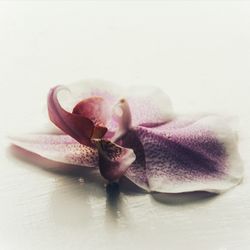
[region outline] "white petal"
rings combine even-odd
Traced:
[[[18,136],[13,136],[9,137],[12,143],[28,151],[32,152],[50,160],[70,164],[88,167],[98,167],[98,154],[96,149],[82,145],[69,136],[67,135],[62,135],[40,134],[30,134],[26,135]]]

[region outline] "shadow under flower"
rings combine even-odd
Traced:
[[[122,215],[122,200],[120,194],[120,187],[118,183],[110,183],[106,185],[106,218],[107,222],[118,223],[118,221]]]
[[[203,191],[198,191],[194,192],[189,192],[172,194],[168,193],[152,193],[151,195],[154,200],[161,203],[171,206],[180,206],[187,205],[191,203],[196,203],[207,202],[217,197],[218,195],[216,194]]]
[[[121,181],[122,185],[117,184],[115,185],[108,184],[100,175],[98,169],[86,168],[68,164],[61,163],[49,160],[31,152],[14,145],[11,145],[8,149],[8,153],[21,161],[25,162],[28,168],[32,167],[36,171],[42,171],[48,174],[56,174],[58,177],[55,182],[55,189],[51,192],[50,213],[56,223],[68,225],[80,226],[83,222],[87,223],[91,220],[95,220],[91,210],[92,203],[96,200],[96,203],[103,204],[105,213],[105,220],[114,224],[118,224],[122,216],[126,217],[123,208],[124,204],[121,195],[121,185],[122,187],[122,193],[131,195],[133,194],[142,193],[138,187],[132,183],[125,180]]]
[[[17,158],[41,169],[48,172],[68,177],[74,180],[84,181],[86,185],[90,183],[100,190],[99,191],[103,193],[105,192],[104,188],[106,185],[106,203],[107,215],[115,220],[121,215],[121,211],[123,206],[122,203],[121,194],[128,195],[138,196],[148,194],[148,193],[137,186],[132,182],[126,178],[121,178],[119,184],[107,184],[105,180],[100,176],[98,169],[88,168],[81,167],[73,165],[56,162],[48,160],[40,156],[25,150],[12,144],[9,148],[9,152]],[[186,193],[171,194],[167,193],[151,193],[152,198],[156,201],[167,205],[174,206],[179,206],[186,205],[191,203],[206,202],[218,196],[212,193],[204,192],[188,192]],[[91,192],[92,195],[96,192]]]

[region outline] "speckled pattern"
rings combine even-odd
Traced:
[[[203,190],[215,192],[220,192],[229,188],[239,183],[242,177],[242,172],[241,161],[237,149],[237,142],[233,132],[226,123],[214,116],[205,116],[193,118],[179,117],[163,125],[152,127],[138,126],[133,128],[119,141],[117,145],[105,140],[101,140],[99,153],[99,157],[97,149],[82,145],[69,136],[65,135],[27,135],[12,138],[13,143],[25,149],[52,160],[82,166],[100,168],[101,173],[107,179],[117,179],[123,174],[138,186],[148,191],[170,192],[181,192]],[[120,144],[124,148],[119,148]]]
[[[136,156],[136,160],[131,164],[130,168],[126,171],[125,176],[129,177],[128,178],[139,186],[146,190],[149,190],[148,182],[146,174],[146,167],[145,156],[143,146],[138,136],[137,131],[133,130],[130,130],[125,136],[122,140],[122,145],[133,149]]]
[[[148,178],[155,177],[168,176],[170,182],[180,180],[178,181],[196,180],[200,178],[207,178],[219,176],[224,168],[225,154],[225,149],[221,143],[217,141],[213,134],[206,131],[183,131],[185,138],[179,133],[174,134],[170,133],[161,134],[154,130],[140,127],[136,130],[144,146],[144,151],[146,152],[147,170],[147,174]],[[201,134],[197,136],[196,132]]]
[[[154,191],[175,192],[179,192],[199,190],[219,190],[226,186],[231,186],[240,181],[240,178],[231,176],[230,169],[233,167],[228,159],[229,155],[228,148],[231,147],[216,134],[216,129],[212,130],[208,127],[204,126],[202,120],[208,118],[200,118],[197,120],[184,120],[180,119],[178,124],[178,119],[161,126],[153,128],[148,128],[140,126],[133,129],[133,132],[143,146],[145,160],[135,162],[126,173],[126,176],[141,187],[146,186],[150,190]],[[135,136],[131,137],[128,135],[125,141],[125,144],[133,143]],[[138,143],[134,146],[135,152],[138,148]],[[225,127],[226,132],[229,128]],[[219,184],[217,182],[223,183],[223,185]],[[236,153],[236,157],[240,157]]]
[[[0,250],[250,250],[250,46],[250,1],[113,1],[0,1],[0,104],[1,121],[0,129]],[[120,184],[120,193],[107,191],[104,185],[106,181],[94,169],[77,167],[76,175],[71,172],[43,171],[43,167],[64,166],[35,157],[38,161],[29,158],[32,154],[22,154],[21,150],[11,150],[9,142],[5,140],[7,135],[46,131],[51,128],[46,126],[47,118],[42,115],[48,89],[55,85],[86,78],[94,82],[98,79],[105,79],[115,82],[119,90],[125,85],[130,85],[130,93],[138,84],[142,91],[147,84],[158,86],[171,97],[175,112],[184,114],[210,112],[234,116],[238,118],[239,149],[244,165],[244,179],[241,184],[221,195],[216,195],[199,192],[183,194],[145,193],[124,177]],[[230,167],[239,166],[240,162],[230,160]],[[77,102],[84,98],[80,98],[70,106],[71,110]],[[70,93],[65,94],[71,102]],[[85,92],[85,87],[77,93]],[[229,150],[229,142],[225,148]],[[227,158],[233,156],[232,151]]]
[[[122,148],[117,146],[109,141],[105,140],[100,140],[99,143],[101,150],[104,151],[106,156],[112,160],[117,160],[119,158],[122,151]]]
[[[87,146],[82,145],[69,136],[67,135],[25,135],[21,136],[15,137],[10,138],[14,144],[27,150],[49,159],[60,162],[82,166],[89,167],[98,167],[98,155],[97,150]]]
[[[82,95],[82,101],[75,107],[76,114],[69,113],[60,106],[57,93],[62,87],[55,87],[49,92],[48,104],[51,121],[70,136],[60,135],[35,135],[20,139],[14,138],[14,144],[52,160],[82,166],[99,167],[102,176],[109,181],[114,181],[124,175],[137,185],[148,191],[169,192],[182,192],[204,190],[214,192],[221,192],[239,183],[242,177],[242,170],[241,163],[237,148],[237,140],[234,132],[223,119],[213,115],[179,116],[173,116],[170,100],[164,93],[154,88],[149,93],[147,88],[141,89],[141,93],[136,90],[129,94],[124,91],[124,99],[120,99],[117,90],[110,85],[104,90],[88,84],[88,93]],[[92,130],[95,125],[93,121],[99,120],[102,125],[110,129],[103,139],[102,137],[107,130],[94,134],[93,138],[97,139],[97,149],[91,142]],[[77,83],[79,91],[77,96],[73,94],[71,99],[76,100],[85,89],[85,82]],[[114,113],[117,103],[124,104],[126,108],[121,108],[121,114]],[[72,136],[75,140],[68,138]],[[118,136],[115,135],[121,130]],[[101,97],[92,97],[97,95]],[[106,107],[101,109],[102,105]],[[113,126],[116,121],[117,125]]]
[[[96,141],[99,154],[99,166],[100,172],[105,179],[112,181],[118,180],[121,176],[123,176],[126,171],[134,161],[136,157],[133,150],[128,148],[122,147],[109,141],[103,140]]]

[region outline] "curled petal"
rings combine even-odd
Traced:
[[[76,165],[88,167],[98,167],[98,154],[97,150],[91,147],[86,146],[79,143],[68,135],[62,135],[40,134],[30,134],[28,135],[10,137],[11,142],[16,145],[26,150],[34,153],[48,159],[53,161]]]
[[[221,119],[215,116],[207,116],[194,119],[176,119],[164,125],[154,128],[138,127],[134,129],[144,149],[146,169],[143,176],[140,180],[144,180],[144,185],[149,187],[149,190],[154,191],[172,193],[196,191],[222,192],[234,186],[240,182],[242,178],[242,166],[239,154],[237,148],[237,139],[235,134],[231,128]],[[126,172],[126,176],[137,184],[137,180],[133,174],[141,171],[144,167],[141,165],[132,165],[130,169]],[[143,182],[138,183],[143,188]]]
[[[73,114],[63,109],[58,100],[57,94],[61,90],[65,88],[61,86],[57,86],[57,87],[51,89],[48,96],[48,110],[49,116],[52,122],[63,131],[67,134],[71,136],[79,142],[86,145],[90,145],[90,139],[93,133],[94,127],[94,126],[93,122],[89,119],[83,116],[77,114]]]
[[[123,176],[126,171],[130,166],[135,159],[136,157],[132,149],[125,148],[106,140],[102,139],[100,140],[95,140],[95,143],[98,149],[99,157],[99,167],[101,175],[106,179],[110,181],[116,181],[121,177]]]

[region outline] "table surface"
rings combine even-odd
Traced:
[[[1,114],[0,133],[0,156],[0,248],[5,250],[14,249],[144,249],[249,249],[250,245],[250,134],[249,130],[250,124],[250,3],[245,1],[197,2],[131,2],[62,2],[58,1],[46,2],[11,2],[0,2],[0,110]],[[90,78],[107,80],[119,85],[156,85],[166,91],[172,100],[175,111],[179,113],[213,112],[237,116],[240,142],[239,146],[245,169],[244,181],[238,186],[222,195],[215,196],[202,193],[174,195],[146,194],[122,181],[121,192],[115,200],[106,193],[104,181],[84,169],[80,171],[48,171],[47,167],[56,165],[40,158],[33,157],[9,145],[6,134],[32,128],[38,123],[40,114],[44,112],[47,92],[51,86]]]

